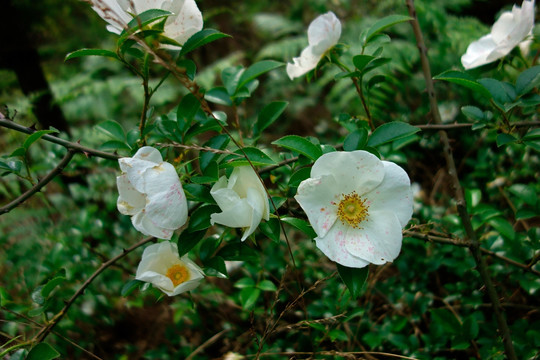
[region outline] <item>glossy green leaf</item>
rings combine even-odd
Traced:
[[[261,290],[257,288],[249,287],[241,290],[240,295],[240,300],[243,308],[247,310],[251,309],[255,304],[261,293]]]
[[[251,248],[243,242],[237,242],[235,243],[229,243],[219,250],[217,255],[221,256],[224,260],[235,261],[259,261],[260,259],[259,254],[255,250]]]
[[[189,232],[193,232],[206,229],[211,226],[210,222],[210,218],[211,214],[216,213],[220,213],[221,209],[216,205],[205,205],[200,207],[191,213],[188,229]]]
[[[228,276],[226,265],[224,259],[219,256],[216,256],[209,259],[204,262],[205,267],[204,271],[207,276],[213,276],[221,278],[227,278]]]
[[[203,241],[202,242],[199,248],[199,256],[203,263],[206,263],[210,258],[214,256],[214,254],[219,247],[221,243],[222,239],[218,237],[212,237],[209,237]]]
[[[368,64],[368,63],[372,61],[376,57],[369,55],[357,55],[353,57],[353,63],[357,69],[361,72]]]
[[[183,256],[193,249],[204,237],[206,233],[206,229],[195,231],[192,232],[188,231],[184,231],[181,233],[177,242],[178,248],[178,254],[181,258]]]
[[[264,291],[277,291],[277,288],[273,282],[269,280],[264,280],[259,283],[256,287]]]
[[[208,101],[217,104],[221,105],[230,106],[232,105],[232,101],[229,94],[226,89],[225,87],[217,87],[209,90],[205,93],[204,98]]]
[[[391,58],[381,57],[380,57],[371,61],[364,67],[363,72],[365,74],[382,66],[388,63],[392,60]]]
[[[366,146],[368,138],[368,134],[367,130],[362,128],[355,131],[351,133],[346,137],[344,141],[343,148],[346,151],[350,151],[359,150]]]
[[[235,283],[234,286],[236,288],[242,289],[250,287],[255,287],[255,283],[253,279],[249,277],[245,277],[243,278],[242,278]]]
[[[367,145],[374,147],[406,137],[413,134],[417,133],[421,129],[403,122],[395,121],[393,122],[386,123],[376,128],[369,138]]]
[[[81,49],[67,54],[64,60],[65,61],[67,61],[76,58],[87,56],[97,56],[108,57],[116,59],[119,59],[117,54],[115,52],[107,50],[101,49]]]
[[[177,67],[185,69],[186,76],[191,80],[193,81],[194,80],[197,68],[195,63],[192,60],[188,59],[179,59],[181,60],[177,61]]]
[[[230,141],[229,135],[222,134],[212,138],[202,146],[207,147],[214,149],[221,150],[225,149]],[[211,161],[215,161],[221,154],[209,151],[205,151],[200,155],[199,160],[199,165],[203,173]]]
[[[352,268],[343,266],[339,264],[336,264],[340,277],[347,287],[350,293],[352,298],[358,298],[361,294],[364,284],[367,279],[369,272],[368,267],[360,268]]]
[[[280,230],[281,230],[279,222],[277,218],[272,218],[265,222],[261,222],[259,225],[259,229],[269,238],[273,241],[275,242],[279,242],[280,238]]]
[[[290,217],[283,217],[282,216],[281,221],[290,225],[301,231],[305,234],[306,234],[308,238],[312,239],[316,239],[317,235],[311,226],[307,221],[301,219]]]
[[[41,294],[46,300],[55,287],[59,285],[66,280],[65,276],[56,276],[50,280],[44,285],[43,286],[41,290]]]
[[[228,94],[231,96],[235,95],[237,91],[239,82],[242,75],[245,70],[242,66],[236,66],[234,67],[228,67],[223,70],[221,74],[222,81]]]
[[[516,142],[517,140],[513,135],[505,133],[502,133],[497,135],[496,142],[498,147],[512,143]]]
[[[5,171],[16,173],[20,173],[23,163],[19,160],[9,160],[7,161],[0,161],[0,169],[7,170]]]
[[[257,121],[254,127],[254,134],[257,135],[261,134],[264,130],[274,123],[285,110],[289,103],[285,101],[277,101],[269,104],[264,107],[259,113]]]
[[[104,143],[99,146],[99,150],[106,151],[114,151],[127,150],[131,150],[131,147],[126,143],[122,141],[115,140],[111,140]]]
[[[181,130],[184,131],[190,126],[192,122],[199,110],[201,106],[199,99],[193,94],[189,93],[184,96],[181,101],[177,108],[176,114],[177,116],[177,121]],[[183,122],[183,126],[179,125]]]
[[[463,106],[461,109],[462,113],[468,118],[474,121],[482,121],[486,120],[484,112],[479,108],[474,106]]]
[[[322,151],[320,147],[312,143],[308,140],[302,137],[295,135],[287,135],[271,143],[282,147],[299,153],[309,158],[314,161],[322,155]]]
[[[47,343],[41,342],[34,346],[27,355],[26,360],[51,360],[60,357],[60,353]]]
[[[133,32],[143,28],[159,20],[161,20],[173,14],[172,12],[166,10],[158,9],[149,9],[139,14],[131,20],[129,22],[127,25],[127,29],[123,30],[120,36],[124,36],[127,34],[132,34]]]
[[[125,142],[126,140],[126,135],[123,128],[122,127],[119,123],[113,120],[108,120],[97,125],[95,128],[99,131],[109,136],[115,140],[122,141],[120,142]]]
[[[300,183],[310,177],[311,169],[310,167],[303,167],[294,172],[291,176],[289,180],[288,185],[290,187],[298,187]]]
[[[515,90],[519,96],[526,94],[536,87],[540,86],[540,65],[536,65],[522,72],[518,77],[516,81]]]
[[[448,70],[432,78],[436,80],[441,80],[457,84],[461,86],[467,87],[473,91],[478,93],[489,99],[491,96],[490,92],[481,84],[468,74],[464,72],[452,70]]]
[[[40,130],[35,132],[28,136],[24,142],[22,147],[27,150],[33,143],[42,137],[47,134],[54,133],[57,131],[53,130]]]
[[[486,88],[490,93],[494,101],[499,104],[502,105],[513,102],[517,96],[516,91],[512,85],[506,82],[499,81],[495,79],[489,78],[485,78],[477,81]]]
[[[190,37],[185,43],[182,47],[180,52],[180,56],[183,56],[192,51],[196,49],[209,43],[225,37],[231,37],[228,35],[220,32],[214,29],[203,29]]]
[[[257,166],[267,166],[274,165],[277,163],[263,152],[259,149],[254,147],[244,147],[243,150],[238,150],[234,152],[240,156],[232,155],[228,156],[224,161],[222,165],[224,167],[229,167],[244,166],[249,165],[249,163],[244,156],[244,152],[250,160],[252,165]]]
[[[264,60],[251,65],[247,68],[243,73],[239,80],[237,89],[240,89],[249,82],[255,79],[263,74],[268,72],[274,69],[281,67],[285,65],[284,63],[272,60]]]
[[[134,279],[133,279],[124,284],[124,285],[121,290],[121,296],[124,297],[128,296],[138,287],[143,283],[142,281]]]
[[[504,238],[508,240],[514,240],[516,236],[516,233],[511,224],[505,219],[501,217],[497,217],[493,218],[488,221],[491,226]]]
[[[413,20],[410,16],[396,15],[390,15],[379,20],[368,29],[365,36],[365,39],[363,39],[364,44],[370,41],[372,37],[387,28],[399,23]]]
[[[198,184],[192,184],[188,183],[183,185],[184,190],[186,194],[186,198],[189,200],[202,202],[207,203],[215,203],[214,199],[210,194],[210,189],[206,186]]]

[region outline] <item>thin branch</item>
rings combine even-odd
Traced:
[[[20,205],[29,198],[39,191],[59,174],[60,174],[69,163],[72,159],[75,154],[75,150],[69,149],[67,153],[57,166],[35,185],[27,191],[17,198],[8,204],[0,208],[0,216],[10,211]]]
[[[87,147],[83,146],[78,143],[71,142],[57,137],[46,134],[42,136],[42,139],[63,146],[68,149],[85,154],[87,156],[94,156],[107,159],[116,160],[120,158],[121,156],[114,154],[97,150]],[[14,130],[22,133],[31,134],[38,130],[19,125],[10,119],[4,119],[0,118],[0,126]]]
[[[222,150],[209,147],[194,145],[185,145],[174,142],[172,143],[157,143],[154,145],[161,147],[170,147],[181,148],[191,150],[203,151],[215,153],[220,154],[233,155],[237,156],[241,158],[243,157],[242,155],[231,151],[226,150]]]
[[[465,197],[460,183],[451,149],[447,133],[443,130],[439,130],[439,134],[443,145],[444,155],[446,159],[449,174],[452,178],[455,192],[457,209],[468,238],[471,243],[469,249],[475,260],[477,267],[485,286],[489,297],[493,305],[493,309],[498,322],[498,326],[503,340],[506,356],[511,360],[517,360],[509,329],[500,304],[499,297],[490,277],[485,260],[482,255],[477,237],[472,225],[470,217],[467,210]],[[430,105],[431,114],[436,125],[440,125],[442,122],[438,107],[426,48],[418,20],[414,4],[414,0],[406,0],[407,9],[412,19],[411,23],[419,51]]]
[[[395,358],[399,359],[412,360],[418,360],[415,358],[400,355],[382,352],[361,351],[353,352],[329,351],[320,351],[318,352],[272,352],[262,353],[254,355],[245,355],[248,357],[254,357],[277,356],[282,356],[293,357],[302,355],[315,356],[313,355],[334,356],[345,357],[353,355],[377,355]]]
[[[206,341],[194,350],[185,360],[189,360],[194,359],[194,357],[206,348],[214,343],[223,335],[227,332],[228,332],[232,329],[224,329],[213,336]]]
[[[99,275],[106,269],[131,252],[143,245],[155,240],[155,237],[148,237],[128,248],[123,250],[120,254],[112,258],[103,264],[90,276],[70,299],[66,303],[62,310],[58,313],[55,316],[46,326],[42,328],[40,332],[34,337],[33,341],[37,343],[44,341],[54,328],[66,314],[69,309],[78,297],[83,294],[85,290],[93,281]]]

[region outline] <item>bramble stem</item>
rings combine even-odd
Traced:
[[[467,210],[465,197],[461,186],[447,133],[443,130],[439,130],[439,134],[443,145],[443,149],[448,168],[448,172],[452,179],[455,192],[457,209],[468,238],[470,244],[468,247],[476,263],[477,267],[485,286],[497,319],[499,329],[501,333],[505,349],[506,356],[511,360],[517,360],[509,329],[505,318],[502,312],[500,301],[489,274],[485,260],[482,255],[477,237],[472,225],[470,217]],[[419,24],[414,4],[414,0],[406,0],[407,9],[412,19],[411,23],[419,51],[430,104],[431,114],[435,124],[442,124],[433,83],[427,51]]]

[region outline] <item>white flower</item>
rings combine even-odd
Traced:
[[[142,281],[150,283],[162,291],[169,296],[174,296],[184,292],[192,290],[198,286],[205,275],[199,266],[198,266],[185,255],[181,259],[178,255],[178,249],[176,243],[166,241],[159,243],[148,246],[144,251],[136,273],[136,279]]]
[[[319,16],[309,25],[308,32],[308,40],[309,46],[302,51],[300,57],[293,58],[293,63],[288,63],[286,69],[288,75],[291,80],[297,77],[301,76],[315,68],[325,53],[337,43],[341,34],[341,24],[339,20],[332,11]]]
[[[532,31],[534,24],[534,0],[530,1],[524,0],[521,8],[514,5],[511,11],[504,12],[494,24],[491,30],[491,33],[484,36],[469,45],[465,54],[462,56],[461,61],[465,69],[471,69],[492,62],[505,56],[512,51],[512,49],[521,43]]]
[[[413,209],[413,200],[409,177],[405,171],[394,163],[380,160],[369,152],[359,150],[351,152],[335,152],[324,154],[314,164],[311,170],[311,176],[300,184],[295,198],[305,212],[317,236],[315,240],[318,248],[332,260],[344,266],[360,268],[370,264],[383,264],[394,260],[400,252],[402,240],[402,230],[411,218]]]
[[[123,174],[117,177],[117,183],[119,194],[117,205],[118,210],[125,215],[130,215],[134,227],[143,234],[165,239],[170,239],[174,230],[178,229],[186,223],[188,211],[186,198],[178,176],[174,167],[169,162],[164,162],[160,153],[157,149],[147,146],[139,149],[132,158],[119,158],[119,164]]]
[[[239,227],[246,228],[241,239],[243,241],[254,232],[262,219],[269,220],[269,206],[265,189],[254,170],[249,166],[240,166],[234,168],[228,181],[226,176],[222,176],[211,189],[210,193],[222,211],[221,213],[215,213],[211,215],[211,224],[221,224],[230,227]]]
[[[166,19],[163,35],[174,40],[180,44],[184,44],[190,36],[203,29],[203,18],[194,0],[92,0],[93,8],[98,14],[102,18],[110,24],[106,28],[111,32],[119,34],[134,17],[130,14],[137,15],[151,9],[160,9],[169,11],[174,13]],[[134,8],[130,7],[133,2]]]

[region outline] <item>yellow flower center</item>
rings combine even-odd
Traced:
[[[337,213],[339,218],[343,224],[347,224],[355,228],[362,228],[358,225],[367,219],[369,206],[366,204],[366,200],[361,198],[355,191],[347,195],[343,194],[342,199],[339,204]]]
[[[175,264],[168,269],[166,275],[173,283],[175,287],[184,282],[188,280],[189,280],[190,276],[189,270],[186,266],[178,264]]]

